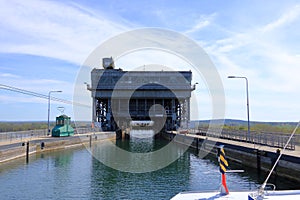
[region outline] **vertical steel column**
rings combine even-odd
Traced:
[[[120,99],[117,100],[118,104],[118,108],[117,112],[120,112]]]
[[[112,128],[112,118],[111,103],[111,99],[107,99],[107,115],[106,113],[107,119],[106,117],[108,125],[109,126],[109,130],[113,129]]]
[[[172,120],[172,130],[175,126],[176,122],[176,118],[175,105],[175,100],[173,97],[171,101],[171,106]]]
[[[93,102],[92,113],[92,121],[95,122],[97,121],[96,112],[96,98],[93,98]]]
[[[146,116],[147,110],[147,99],[145,97],[144,106],[144,114],[142,115]]]
[[[135,112],[136,110],[136,116],[138,113],[138,99],[135,99],[136,103],[136,107]]]
[[[188,120],[187,118],[188,122],[190,122],[190,113],[191,115],[190,111],[191,113],[190,102],[190,98],[188,98],[187,103],[188,109],[187,107],[188,111]]]

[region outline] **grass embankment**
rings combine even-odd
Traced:
[[[287,133],[291,133],[294,129],[295,128],[297,123],[293,122],[251,122],[250,127],[251,131],[262,132],[268,132],[273,133],[271,132]],[[0,132],[20,131],[31,130],[43,129],[47,129],[47,123],[46,121],[44,122],[0,122]],[[226,130],[247,131],[247,122],[243,121],[235,120],[226,120],[225,122],[224,129]],[[77,127],[90,127],[90,122],[76,122]],[[209,123],[206,121],[205,122],[201,122],[197,125],[195,125],[203,128],[207,128]],[[55,122],[50,122],[50,126],[52,129],[55,125]],[[300,135],[300,128],[295,132]],[[71,126],[75,127],[74,121]]]
[[[260,132],[279,133],[283,133],[290,134],[295,128],[297,124],[296,122],[251,122],[250,125],[250,130],[254,132]],[[225,123],[223,129],[228,130],[243,131],[247,131],[247,121],[235,120],[225,120]],[[201,128],[207,128],[209,124],[209,121],[199,121],[201,122],[196,122],[196,127],[198,126]],[[300,134],[300,128],[299,127],[295,133]]]
[[[295,126],[288,124],[280,124],[276,125],[264,124],[253,124],[255,125],[250,125],[250,130],[256,132],[266,132],[275,133],[277,132],[281,133],[285,133],[289,134],[292,133],[295,128]],[[247,131],[247,126],[242,125],[238,126],[232,126],[224,125],[224,129],[229,130],[236,130]],[[296,132],[298,134],[300,134],[300,129],[298,128]]]
[[[0,122],[0,132],[6,132],[21,131],[32,130],[43,129],[47,129],[47,123],[46,121],[44,122]],[[76,122],[77,127],[91,127],[90,122]],[[52,128],[55,126],[55,122],[50,122],[50,128]],[[74,121],[71,125],[73,126],[71,127],[75,127]]]

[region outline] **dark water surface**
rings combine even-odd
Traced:
[[[205,191],[218,190],[220,182],[220,176],[218,169],[217,161],[215,156],[209,156],[204,159],[199,159],[192,148],[187,151],[177,160],[165,168],[156,171],[144,173],[131,173],[119,171],[106,166],[93,157],[87,149],[83,148],[70,149],[48,153],[38,154],[30,157],[30,163],[25,165],[25,158],[16,160],[0,165],[0,199],[169,199],[176,194],[182,191],[188,191],[192,190]],[[245,169],[244,173],[227,174],[227,181],[229,190],[252,190],[258,187],[266,176],[265,174],[257,175],[256,171],[230,162],[231,169]],[[116,141],[117,145],[122,148],[134,152],[149,152],[160,148],[166,144],[166,141],[149,138],[141,138],[137,137],[127,141]],[[276,181],[275,183],[279,189],[299,189],[299,184],[281,179],[274,180],[274,177],[270,182]],[[98,143],[93,146],[103,145],[103,143]]]

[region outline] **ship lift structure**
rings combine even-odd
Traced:
[[[157,128],[165,130],[176,130],[180,127],[187,127],[190,119],[190,104],[191,92],[195,89],[195,85],[191,86],[192,76],[192,71],[124,71],[121,69],[115,69],[113,58],[103,58],[103,69],[94,68],[91,72],[91,85],[87,85],[87,88],[91,93],[93,105],[92,118],[94,123],[101,127],[102,131],[113,131],[126,128],[133,124],[137,124],[144,121],[142,124],[150,124]]]

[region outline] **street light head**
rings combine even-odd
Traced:
[[[61,90],[55,91],[57,90],[53,91],[55,90],[52,90],[48,92],[51,93],[58,93],[63,92]]]
[[[247,80],[247,77],[243,76],[228,76],[228,78],[243,78]]]

